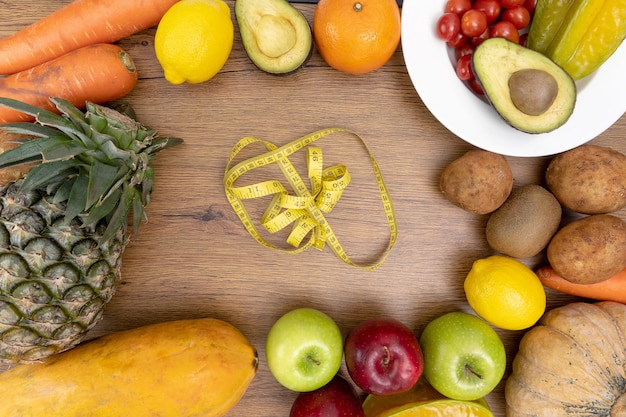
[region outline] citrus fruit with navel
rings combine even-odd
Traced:
[[[318,51],[327,64],[338,70],[353,74],[364,74],[375,70],[387,63],[397,48],[400,40],[401,31],[400,10],[395,0],[319,0],[314,12],[313,23],[313,29],[314,37]]]
[[[155,53],[164,73],[165,78],[172,84],[180,84],[185,82],[194,84],[207,81],[216,75],[222,68],[230,55],[232,49],[234,37],[234,29],[229,6],[222,0],[182,0],[173,5],[164,15],[157,28],[154,41]]]
[[[474,261],[473,265],[464,282],[464,288],[468,302],[475,312],[485,320],[498,328],[509,330],[520,330],[528,328],[535,324],[546,310],[546,296],[544,288],[535,272],[520,261],[514,258],[498,255],[488,257]]]

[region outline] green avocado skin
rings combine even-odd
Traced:
[[[235,0],[235,15],[240,31],[242,42],[249,59],[260,69],[268,73],[278,75],[285,75],[293,73],[305,65],[312,53],[313,47],[313,38],[310,24],[301,12],[295,8],[287,0]]]
[[[472,56],[471,66],[476,79],[484,91],[486,99],[497,112],[509,125],[523,132],[534,134],[545,133],[555,130],[567,122],[573,112],[577,96],[577,89],[573,78],[562,68],[545,55],[503,38],[491,38],[484,41],[477,47]],[[526,114],[512,101],[509,83],[512,75],[520,71],[529,69],[538,70],[550,75],[557,83],[556,96],[547,110],[540,114]],[[527,88],[530,92],[538,87],[530,83],[526,85],[518,85],[517,88]]]

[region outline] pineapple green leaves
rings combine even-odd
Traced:
[[[62,98],[50,98],[60,114],[7,98],[0,98],[0,106],[12,108],[36,118],[34,123],[19,122],[0,125],[0,130],[21,135],[19,146],[0,154],[0,168],[31,162],[41,162],[32,167],[25,177],[21,187],[24,191],[44,189],[55,194],[54,203],[66,202],[65,222],[69,223],[75,216],[85,213],[84,225],[92,225],[104,218],[107,222],[107,228],[102,239],[106,243],[120,228],[126,227],[132,210],[134,230],[136,234],[144,215],[144,208],[148,204],[155,173],[149,163],[160,150],[179,144],[182,139],[158,136],[157,132],[141,124],[128,115],[109,108],[87,102],[85,113]],[[125,112],[133,115],[131,110]]]
[[[149,203],[155,173],[149,163],[158,151],[183,142],[175,138],[159,137],[156,132],[136,121],[129,108],[121,113],[110,108],[88,103],[84,113],[63,99],[51,99],[59,114],[10,99],[0,98],[0,104],[32,116],[35,123],[13,123],[0,125],[0,129],[16,135],[17,147],[0,154],[0,168],[29,163],[30,170],[24,177],[0,186],[0,345],[0,362],[33,362],[75,346],[100,319],[120,280],[122,255],[129,240],[127,234],[131,212],[135,234],[143,219],[145,206]]]

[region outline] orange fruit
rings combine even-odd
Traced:
[[[400,10],[396,0],[319,0],[314,12],[313,23],[313,29],[314,37],[318,51],[327,64],[338,70],[353,74],[363,74],[380,68],[389,60],[397,48],[400,40],[401,32]]]

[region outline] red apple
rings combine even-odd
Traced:
[[[337,374],[329,383],[313,391],[299,393],[292,406],[290,413],[290,417],[364,417],[364,412],[360,401],[354,389],[346,379]]]
[[[390,318],[375,318],[360,323],[348,333],[344,347],[345,359],[348,371],[355,384],[367,393],[378,395],[388,395],[404,392],[412,388],[417,382],[421,376],[424,365],[423,355],[418,340],[411,330],[398,320]]]

